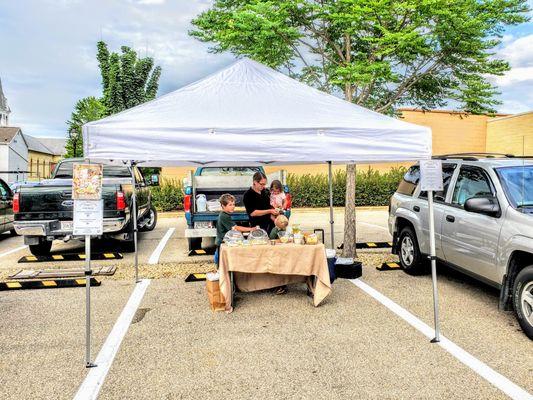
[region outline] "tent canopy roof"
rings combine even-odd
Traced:
[[[136,160],[151,165],[191,165],[204,164],[215,165],[271,163],[281,164],[334,162],[338,163],[361,162],[405,161],[429,158],[431,154],[431,132],[429,128],[412,124],[371,111],[315,89],[254,61],[243,59],[212,75],[154,100],[101,120],[88,123],[83,128],[85,154],[92,160]]]

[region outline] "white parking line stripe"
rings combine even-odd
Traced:
[[[151,264],[157,264],[159,260],[161,254],[168,241],[172,235],[175,230],[175,228],[169,228],[168,230],[150,257],[148,263]]]
[[[460,361],[510,397],[510,398],[519,400],[533,399],[532,395],[470,354],[454,343],[441,335],[438,345],[448,352]],[[359,279],[349,280],[355,285],[365,292],[422,333],[429,339],[434,338],[434,329],[423,322],[414,315]]]
[[[116,354],[127,331],[150,282],[150,279],[144,279],[137,283],[126,305],[101,349],[95,361],[96,366],[90,369],[74,398],[76,400],[97,399],[99,392],[113,361]]]
[[[24,245],[11,250],[4,253],[0,254],[0,258],[1,258],[8,255],[19,251],[28,247],[29,246]]]

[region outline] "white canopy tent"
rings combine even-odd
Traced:
[[[103,119],[85,124],[83,130],[85,157],[92,162],[137,162],[144,166],[244,165],[329,163],[331,172],[331,163],[368,163],[412,161],[431,158],[431,129],[409,123],[374,112],[308,86],[259,63],[247,59],[243,59],[203,79],[154,100]],[[330,199],[331,229],[333,233],[332,199],[330,178]]]
[[[205,164],[252,163],[300,164],[311,163],[363,163],[390,162],[425,159],[431,156],[431,130],[374,112],[308,86],[254,61],[243,59],[208,77],[149,102],[104,119],[88,123],[83,128],[85,156],[92,160],[134,160],[148,166],[176,166]]]

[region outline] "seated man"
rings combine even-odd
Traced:
[[[270,205],[270,193],[265,187],[267,183],[267,179],[264,173],[260,172],[256,172],[253,176],[252,186],[245,193],[243,197],[243,203],[249,216],[250,226],[258,226],[263,229],[264,229],[269,235],[274,226],[271,216],[278,216],[279,212]]]

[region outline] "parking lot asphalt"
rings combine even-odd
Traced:
[[[139,318],[130,326],[100,393],[100,398],[204,398],[212,395],[221,398],[489,398],[505,398],[504,394],[467,367],[348,281],[335,281],[333,293],[320,308],[311,307],[302,287],[293,287],[287,296],[275,296],[268,292],[241,294],[234,314],[214,313],[209,309],[204,283],[184,283],[182,274],[212,268],[211,257],[188,257],[182,217],[160,218],[156,230],[140,234],[139,257],[141,276],[154,277],[140,306]],[[73,398],[87,371],[84,367],[84,290],[77,288],[0,293],[0,397],[5,398]],[[439,267],[441,326],[443,335],[521,387],[533,393],[533,351],[531,342],[520,330],[512,314],[497,311],[498,292],[464,276]],[[433,325],[431,280],[429,276],[411,277],[400,271],[379,272],[374,267],[395,258],[385,251],[359,252],[364,265],[363,280],[429,325]],[[94,265],[116,264],[118,268],[115,278],[103,278],[101,287],[93,288],[93,354],[97,354],[133,289],[132,254],[125,254],[123,260],[95,261]],[[22,238],[0,235],[0,272],[2,278],[12,271],[23,268],[82,267],[81,262],[18,264],[17,259],[30,252],[26,249],[9,252],[23,246]],[[358,211],[358,236],[367,241],[390,241],[386,227],[387,213],[383,210]],[[292,220],[306,229],[329,225],[329,216],[322,210],[296,212]],[[149,265],[148,261],[167,232],[175,230],[161,253],[158,264]],[[67,252],[83,248],[82,242],[54,243],[53,252]],[[342,240],[342,210],[336,210],[338,236]],[[117,243],[96,243],[96,249],[117,249]]]

